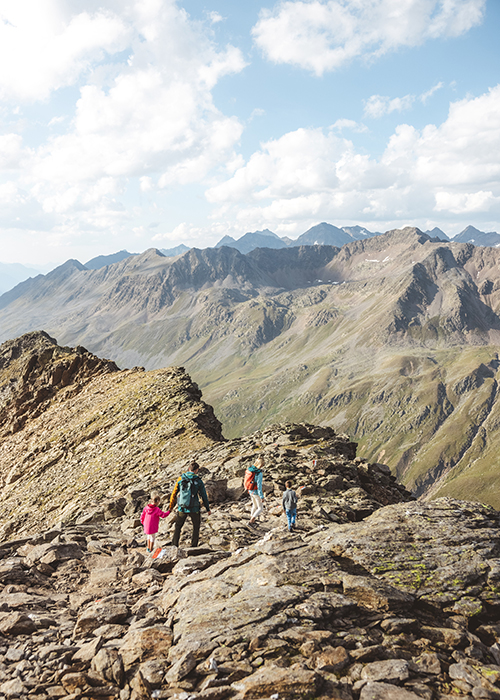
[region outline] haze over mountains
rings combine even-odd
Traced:
[[[278,249],[306,245],[332,245],[340,247],[355,240],[362,240],[383,234],[379,232],[372,232],[365,228],[358,225],[339,228],[326,222],[322,222],[307,231],[296,239],[291,239],[287,237],[280,237],[268,229],[261,231],[249,232],[237,239],[230,236],[225,236],[215,245],[216,249],[224,246],[233,247],[245,254],[257,248],[269,248]],[[469,243],[480,246],[487,246],[494,247],[500,244],[500,234],[494,232],[484,233],[470,225],[455,237],[451,239],[438,227],[424,233],[444,241],[452,240],[456,242]],[[99,256],[84,264],[88,269],[95,269],[117,262],[133,254],[126,251],[121,251],[115,254]],[[184,253],[191,248],[183,244],[170,249],[160,248],[160,252],[167,257],[173,257]]]
[[[122,367],[143,366],[150,369],[174,365],[185,366],[203,391],[229,437],[244,434],[276,421],[304,421],[329,424],[360,442],[359,455],[387,463],[403,482],[417,494],[464,494],[500,506],[500,478],[495,467],[500,441],[497,377],[500,330],[500,250],[445,241],[410,228],[352,242],[342,248],[323,245],[254,250],[244,255],[234,248],[192,249],[178,257],[166,257],[154,249],[96,270],[88,270],[77,261],[69,261],[44,277],[27,280],[0,298],[0,341],[42,328],[64,345],[83,345],[102,357],[111,357]]]
[[[238,239],[234,239],[230,236],[224,236],[214,247],[228,246],[236,248],[245,254],[258,247],[281,248],[292,246],[309,245],[319,244],[341,246],[354,240],[361,240],[382,234],[378,232],[372,232],[365,228],[357,225],[340,228],[331,224],[323,222],[311,228],[295,240],[285,237],[280,237],[267,229],[262,231],[248,232]],[[28,266],[18,263],[0,263],[0,295],[26,279],[44,273],[50,268],[41,269]],[[495,232],[484,233],[469,225],[452,240],[456,242],[468,242],[481,246],[496,246],[500,244],[500,235]],[[137,254],[122,250],[116,253],[97,256],[83,264],[89,269],[98,269]],[[168,257],[180,255],[191,249],[183,243],[170,249],[160,248],[160,252]],[[429,235],[444,240],[451,240],[441,229],[437,228],[425,232]]]

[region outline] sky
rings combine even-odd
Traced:
[[[38,266],[58,264],[72,257],[84,262],[97,255],[187,245],[201,248],[215,245],[225,234],[237,238],[249,231],[269,229],[280,236],[296,237],[323,220],[341,227],[358,224],[376,232],[411,225],[425,231],[437,226],[452,237],[470,224],[483,231],[500,231],[500,4],[499,0],[244,0],[0,0],[0,262]]]

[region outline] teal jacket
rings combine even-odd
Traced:
[[[257,489],[256,489],[261,499],[264,498],[262,485],[263,483],[263,472],[259,468],[253,465],[247,469],[255,474],[255,482]]]
[[[201,496],[204,505],[207,511],[210,511],[210,507],[204,483],[198,475],[192,472],[186,472],[180,476],[176,483],[170,499],[169,506],[170,512],[174,509],[176,504],[180,481],[184,478],[191,480],[196,485],[198,498],[196,498],[191,508],[179,507],[178,510],[185,513],[192,512],[199,512],[201,508],[199,497]]]

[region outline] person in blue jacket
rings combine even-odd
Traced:
[[[246,470],[244,481],[244,485],[251,499],[252,504],[251,515],[249,524],[253,524],[263,511],[263,491],[262,487],[263,481],[263,476],[264,458],[260,456],[255,461],[255,463]]]

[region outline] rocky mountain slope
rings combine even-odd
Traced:
[[[59,347],[54,339],[44,333],[30,333],[0,346],[0,479],[2,494],[0,502],[0,537],[15,536],[66,519],[107,494],[121,490],[121,482],[130,483],[177,460],[186,452],[222,440],[221,427],[211,408],[200,400],[202,394],[182,368],[170,368],[147,373],[141,367],[121,372],[113,362],[99,359],[80,346],[75,348]]]
[[[36,700],[90,698],[200,700],[231,700],[313,698],[317,700],[447,700],[500,697],[500,515],[489,506],[444,498],[426,503],[416,502],[383,465],[356,458],[356,444],[330,428],[304,424],[280,424],[238,439],[223,440],[217,420],[183,370],[123,371],[80,348],[59,348],[47,334],[30,334],[0,347],[3,415],[8,424],[0,438],[2,475],[11,472],[10,451],[16,448],[19,477],[1,490],[3,535],[0,539],[0,697]],[[189,525],[185,525],[179,549],[170,545],[173,515],[161,522],[156,558],[146,553],[139,516],[152,488],[168,495],[179,472],[192,457],[198,459],[211,502],[211,515],[203,515],[200,547],[189,548]],[[258,524],[249,526],[249,501],[242,487],[242,474],[258,453],[265,456],[265,512]],[[288,533],[281,511],[282,489],[288,478],[300,493],[296,531]],[[84,477],[94,467],[91,485]]]
[[[402,481],[417,494],[464,496],[500,506],[500,486],[496,458],[500,442],[497,393],[498,346],[500,338],[500,250],[436,240],[412,228],[354,242],[344,247],[308,246],[280,250],[256,249],[245,255],[233,248],[191,250],[177,258],[166,258],[155,250],[91,272],[73,260],[48,275],[24,283],[0,298],[0,326],[4,340],[40,327],[69,345],[83,344],[97,354],[114,358],[121,367],[140,365],[150,369],[172,365],[184,365],[203,390],[223,424],[227,437],[249,433],[273,422],[293,420],[332,425],[359,441],[359,453],[371,461],[385,461]]]

